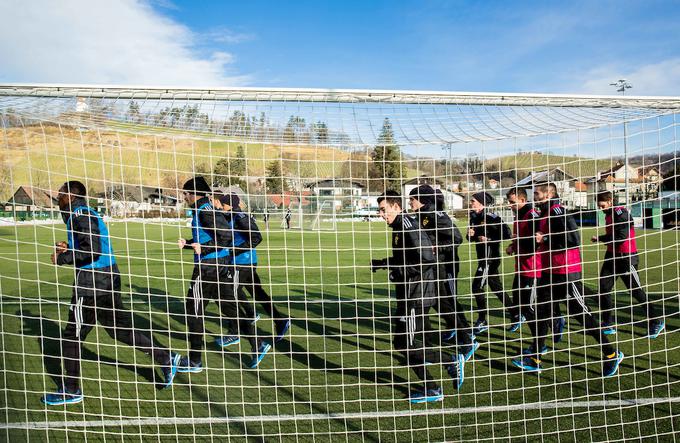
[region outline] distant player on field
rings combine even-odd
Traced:
[[[648,301],[647,295],[642,287],[637,268],[639,262],[633,220],[630,214],[625,207],[613,205],[613,196],[611,192],[603,192],[597,195],[598,208],[604,212],[605,218],[605,234],[592,237],[591,242],[601,242],[606,244],[607,250],[601,270],[600,277],[600,305],[602,320],[602,326],[605,334],[615,334],[616,330],[612,317],[615,307],[612,301],[611,293],[617,277],[621,279],[630,291],[632,296],[647,309],[648,329],[648,337],[653,338],[658,337],[665,327],[664,319],[658,317],[654,305]]]
[[[84,341],[98,321],[113,339],[134,347],[147,354],[152,354],[155,362],[161,367],[164,377],[164,388],[172,384],[181,357],[154,343],[150,336],[133,328],[131,312],[123,306],[120,292],[121,288],[120,272],[117,265],[107,227],[98,213],[88,205],[85,185],[78,181],[68,181],[59,189],[58,202],[62,217],[67,226],[68,242],[59,242],[51,258],[53,265],[73,265],[75,269],[75,278],[68,320],[62,336],[62,356],[64,360],[65,375],[56,392],[47,394],[40,400],[47,405],[59,405],[82,402],[83,396],[80,386],[80,365],[81,349]]]

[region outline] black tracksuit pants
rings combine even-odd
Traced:
[[[472,330],[465,316],[465,311],[457,297],[457,285],[454,266],[439,265],[437,269],[438,273],[437,278],[439,294],[438,295],[437,303],[434,307],[444,320],[448,329],[456,330],[456,341],[459,348],[472,345]]]
[[[79,389],[80,370],[81,364],[80,360],[82,344],[98,321],[104,327],[106,332],[114,339],[151,355],[157,364],[167,366],[170,362],[170,354],[168,350],[155,344],[151,336],[134,328],[131,311],[123,306],[121,295],[121,280],[117,265],[96,270],[84,269],[77,269],[67,324],[62,334],[62,354],[65,369],[64,386],[70,393]]]
[[[245,302],[253,312],[252,318],[254,315],[254,309],[250,307],[250,303],[245,295],[244,289],[262,306],[269,317],[275,320],[281,320],[287,318],[275,307],[271,298],[267,292],[263,288],[262,283],[258,274],[256,265],[249,266],[241,265],[237,265],[234,278],[234,282],[236,286],[240,301]]]
[[[187,294],[185,307],[188,330],[188,339],[190,346],[189,357],[192,363],[202,362],[202,350],[204,346],[204,311],[207,304],[210,300],[214,300],[219,306],[223,319],[229,321],[229,334],[247,338],[253,350],[256,351],[259,345],[259,341],[256,337],[251,322],[252,318],[246,316],[240,308],[240,304],[237,300],[235,287],[233,283],[233,272],[224,258],[217,261],[202,262],[195,265],[190,286]]]
[[[476,302],[479,319],[486,320],[487,314],[487,305],[485,287],[488,285],[512,316],[517,315],[517,309],[513,305],[509,297],[504,291],[499,269],[501,265],[501,258],[492,258],[478,261],[478,266],[472,284],[472,289]]]
[[[584,289],[580,273],[564,274],[554,274],[544,273],[538,282],[538,296],[536,306],[536,333],[534,340],[534,349],[539,350],[543,348],[551,321],[551,315],[554,309],[553,304],[566,301],[569,317],[575,317],[580,324],[585,328],[586,333],[595,339],[601,346],[603,355],[612,355],[615,351],[604,334],[587,306]],[[540,355],[533,355],[533,357],[540,359]]]
[[[624,283],[638,303],[643,304],[647,312],[647,319],[650,324],[657,319],[657,314],[653,304],[649,303],[648,297],[642,286],[640,278],[637,269],[639,260],[637,254],[630,254],[614,256],[612,252],[607,252],[604,259],[600,274],[600,299],[601,321],[606,324],[612,323],[615,309],[615,304],[612,299],[612,292],[617,278],[621,278]]]

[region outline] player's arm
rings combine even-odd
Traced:
[[[543,237],[543,243],[554,250],[559,250],[566,249],[567,244],[566,237],[566,216],[564,208],[558,206],[551,209],[548,217],[548,221],[550,229],[550,234]]]
[[[217,249],[231,246],[233,237],[230,226],[228,224],[225,214],[220,211],[212,210],[204,210],[199,212],[199,219],[202,227],[208,234],[210,238],[208,242],[201,244],[201,254],[208,254],[216,251]]]
[[[418,254],[416,263],[408,263],[408,266],[402,266],[402,272],[405,278],[410,279],[415,279],[421,276],[422,266],[428,266],[434,264],[436,261],[436,257],[434,256],[432,244],[429,238],[425,232],[421,230],[409,230],[404,232],[404,251],[409,250]]]
[[[97,260],[101,253],[101,244],[98,219],[94,216],[87,212],[78,215],[74,214],[71,219],[73,235],[78,245],[78,249],[68,249],[57,256],[56,264],[61,265],[74,265],[78,267],[85,266]]]
[[[253,218],[243,213],[235,213],[233,216],[233,224],[234,230],[242,234],[245,239],[244,243],[234,247],[235,255],[238,255],[249,251],[261,243],[262,237],[260,232]]]

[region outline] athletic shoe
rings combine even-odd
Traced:
[[[276,320],[275,323],[276,334],[277,334],[275,341],[278,342],[282,340],[291,326],[291,322],[290,319],[285,319],[283,320]]]
[[[509,332],[515,332],[520,329],[521,325],[526,321],[526,319],[524,315],[521,315],[517,316],[513,316],[513,322],[509,328],[508,329]]]
[[[534,345],[533,344],[528,347],[522,350],[522,355],[532,355],[536,354],[534,347]],[[549,347],[548,349],[547,345],[543,345],[542,349],[541,350],[540,355],[544,355],[548,353],[549,351]]]
[[[251,324],[253,324],[253,325],[261,318],[259,313],[255,313],[255,317],[251,320]]]
[[[169,365],[162,368],[164,379],[164,383],[163,388],[167,388],[171,386],[181,361],[181,357],[178,353],[171,352]]]
[[[47,394],[41,398],[41,402],[47,405],[53,406],[67,404],[72,404],[81,403],[84,397],[79,388],[76,392],[66,392],[63,388],[59,388],[56,393],[51,393]]]
[[[267,342],[263,341],[260,345],[255,355],[249,365],[251,369],[257,368],[262,360],[271,349],[271,345]]]
[[[613,335],[617,333],[617,331],[615,327],[612,323],[603,323],[601,324],[602,332],[603,334],[608,335]]]
[[[477,336],[484,332],[488,330],[489,328],[487,321],[484,319],[477,319],[474,325],[474,335]]]
[[[458,391],[463,384],[464,380],[464,368],[466,360],[466,356],[463,354],[457,354],[453,363],[447,366],[447,371],[452,378],[455,387]]]
[[[188,356],[181,357],[181,358],[176,371],[182,373],[199,373],[203,371],[202,361],[196,362],[190,361]]]
[[[237,336],[221,336],[223,337],[219,337],[215,338],[215,342],[217,346],[223,348],[240,343],[240,338]]]
[[[665,328],[665,321],[663,320],[655,320],[650,326],[649,331],[649,333],[648,337],[652,339],[656,339]]]
[[[421,389],[415,390],[411,392],[409,397],[409,401],[414,404],[430,402],[437,402],[443,400],[443,396],[441,388],[438,387],[425,390]]]
[[[566,326],[566,320],[563,316],[553,320],[553,343],[559,343],[562,339],[563,333]]]
[[[611,355],[613,356],[608,356],[603,363],[603,377],[610,377],[616,374],[620,363],[623,359],[624,355],[620,350]]]
[[[442,342],[448,342],[452,340],[456,337],[457,333],[458,332],[454,329],[452,329],[452,330],[444,332],[442,335],[442,339],[441,337]]]
[[[466,362],[470,360],[473,355],[480,346],[479,342],[473,340],[471,345],[469,345],[467,351],[463,353]]]
[[[511,363],[515,366],[521,369],[526,372],[540,372],[542,369],[540,360],[538,360],[532,357],[527,356],[523,356],[511,360]]]

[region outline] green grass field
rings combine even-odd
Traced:
[[[293,321],[290,337],[278,344],[257,370],[243,369],[251,351],[244,340],[240,350],[217,351],[211,338],[220,332],[214,303],[208,310],[205,365],[209,368],[201,374],[179,374],[171,390],[157,390],[150,357],[124,346],[117,346],[101,327],[95,328],[84,345],[82,387],[86,397],[84,403],[67,407],[44,407],[38,399],[55,385],[49,374],[56,372],[59,333],[67,317],[74,270],[49,265],[50,244],[65,237],[63,225],[0,227],[0,310],[1,350],[0,440],[11,441],[119,441],[253,440],[258,441],[438,441],[483,440],[598,441],[673,440],[680,429],[680,344],[678,302],[680,253],[678,232],[641,231],[641,277],[666,315],[668,331],[654,342],[644,338],[641,307],[630,308],[631,299],[620,283],[617,295],[619,331],[614,338],[626,356],[616,377],[601,379],[598,349],[572,320],[567,337],[544,359],[547,369],[539,376],[521,373],[510,364],[510,358],[518,355],[530,331],[509,334],[502,325],[505,321],[496,296],[489,295],[492,329],[478,339],[482,346],[466,368],[466,382],[457,393],[443,368],[431,367],[441,378],[446,397],[443,403],[411,406],[405,399],[414,376],[402,359],[390,351],[389,288],[385,271],[370,273],[369,260],[387,256],[388,235],[383,223],[338,223],[337,232],[269,231],[259,249],[262,277],[281,309],[289,311]],[[152,328],[158,341],[185,354],[183,302],[192,266],[191,256],[176,249],[177,237],[190,235],[184,226],[117,222],[110,225],[123,277],[124,301],[133,308],[137,327]],[[587,244],[584,248],[587,284],[594,287],[603,250]],[[470,245],[462,245],[462,303],[470,308]],[[265,315],[257,324],[261,334],[271,334],[271,321]],[[505,260],[506,288],[511,286],[512,261]],[[595,230],[584,229],[583,238],[588,240]],[[44,422],[53,422],[54,429],[44,429]]]

